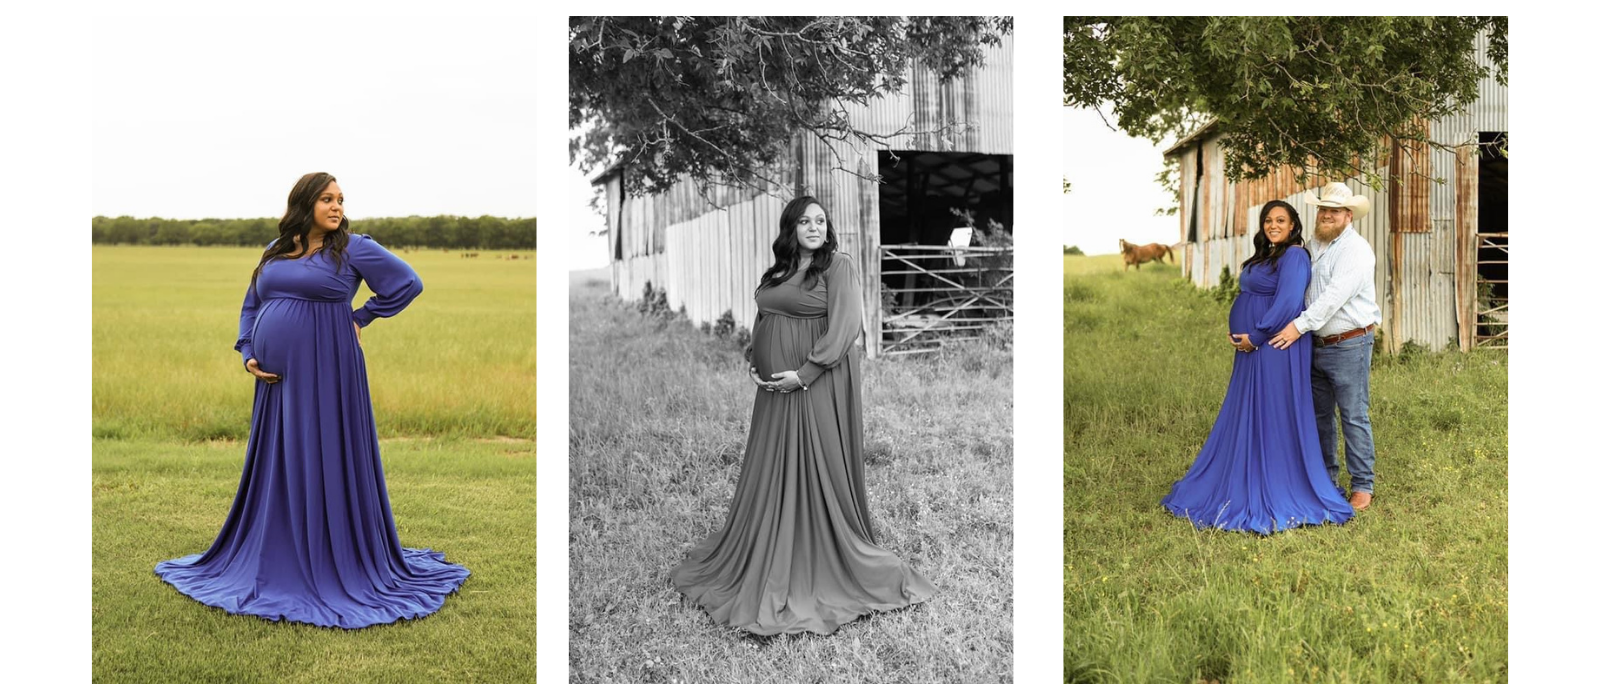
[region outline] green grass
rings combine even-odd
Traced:
[[[1507,369],[1503,353],[1415,353],[1376,357],[1372,380],[1372,414],[1377,452],[1377,496],[1372,508],[1347,525],[1298,529],[1266,537],[1195,529],[1160,509],[1157,502],[1187,468],[1211,428],[1231,371],[1232,349],[1225,344],[1226,306],[1187,285],[1174,265],[1124,273],[1117,255],[1066,261],[1064,339],[1065,345],[1064,546],[1065,680],[1072,682],[1508,682]]]
[[[188,599],[154,575],[153,566],[162,560],[206,550],[222,524],[238,485],[253,387],[232,347],[242,293],[257,253],[245,249],[104,247],[94,247],[93,681],[97,682],[534,682],[536,614],[534,263],[420,251],[402,253],[428,284],[424,294],[398,318],[379,320],[362,333],[391,504],[404,546],[437,548],[473,573],[438,613],[425,618],[351,631],[232,615]]]
[[[343,683],[534,682],[535,554],[533,442],[389,439],[382,442],[388,488],[402,542],[408,547],[432,547],[472,570],[472,575],[438,612],[422,619],[349,631],[232,615],[186,598],[151,572],[158,561],[207,549],[225,517],[238,482],[242,444],[230,441],[187,444],[146,440],[97,440],[94,458],[93,675],[95,682]]]
[[[93,417],[96,437],[150,437],[194,440],[246,438],[251,399],[250,380],[234,347],[242,298],[260,251],[240,248],[94,247]],[[376,320],[362,334],[379,431],[397,435],[534,437],[536,420],[535,263],[531,253],[521,252],[517,261],[494,258],[508,253],[482,252],[477,259],[428,249],[401,253],[425,281],[425,292],[397,318]],[[354,303],[361,304],[371,293],[363,286]]]
[[[1063,255],[1064,275],[1069,278],[1082,275],[1106,273],[1124,270],[1124,264],[1120,254],[1090,256],[1078,255]],[[1184,258],[1184,250],[1180,248],[1173,248],[1171,262],[1164,258],[1157,262],[1149,262],[1138,268],[1130,266],[1126,269],[1129,274],[1180,274],[1172,271],[1181,271]]]
[[[702,610],[685,602],[666,578],[695,541],[722,525],[738,474],[755,389],[745,379],[740,349],[681,323],[653,319],[605,297],[603,280],[575,285],[571,309],[570,674],[571,682],[797,683],[936,682],[1010,682],[1012,655],[1012,507],[1011,356],[1009,350],[982,346],[929,361],[867,361],[864,397],[869,500],[881,543],[927,576],[941,590],[935,599],[917,607],[862,618],[830,636],[805,635],[759,638],[714,625]]]

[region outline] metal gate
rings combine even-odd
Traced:
[[[1011,247],[966,247],[923,245],[883,245],[879,247],[883,322],[880,355],[934,353],[949,343],[980,339],[987,330],[1014,319],[1013,292],[1014,267]]]
[[[1475,325],[1472,335],[1474,348],[1507,350],[1509,343],[1509,245],[1508,232],[1480,233],[1475,234],[1474,267],[1478,272],[1478,283],[1479,291],[1474,298],[1474,316]],[[1484,260],[1482,253],[1490,250],[1499,252],[1504,259]]]

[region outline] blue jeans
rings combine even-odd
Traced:
[[[1311,380],[1318,429],[1323,457],[1331,478],[1338,485],[1340,467],[1337,451],[1339,436],[1336,428],[1342,425],[1345,444],[1345,462],[1351,477],[1351,491],[1373,494],[1375,451],[1369,414],[1370,372],[1374,337],[1370,333],[1327,346],[1313,346]],[[1339,426],[1335,425],[1335,409],[1338,414]]]

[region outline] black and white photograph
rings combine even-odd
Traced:
[[[568,29],[569,89],[569,256],[569,681],[575,683],[1008,683],[1012,681],[1013,21],[1008,17],[570,17]]]

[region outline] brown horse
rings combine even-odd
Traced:
[[[1136,270],[1145,262],[1162,262],[1162,257],[1166,256],[1169,261],[1175,261],[1172,256],[1171,247],[1165,244],[1155,243],[1135,246],[1124,239],[1119,239],[1124,263],[1124,271],[1130,265],[1134,265]]]

